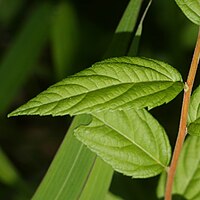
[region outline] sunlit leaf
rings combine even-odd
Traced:
[[[200,25],[200,0],[175,0],[177,4],[181,9],[186,16],[194,23],[198,25]]]
[[[192,135],[200,136],[200,85],[194,92],[191,97],[189,110],[188,125],[188,133]]]
[[[98,157],[94,159],[93,167],[88,175],[85,185],[79,196],[79,200],[92,200],[95,198],[96,200],[100,200],[104,199],[106,195],[109,188],[113,173],[113,169],[106,163],[99,158]]]
[[[73,130],[77,123],[81,124],[88,122],[88,116],[79,116],[74,122],[70,128],[68,133],[63,142],[58,152],[51,165],[45,178],[42,183],[33,197],[33,200],[44,199],[54,200],[57,199],[64,199],[64,197],[68,199],[76,199],[79,195],[84,186],[86,177],[88,176],[88,174],[93,167],[93,163],[95,158],[95,155],[88,151],[80,142],[75,139],[73,134]],[[74,188],[70,186],[75,185]],[[81,168],[80,166],[85,166]]]
[[[21,115],[51,115],[55,116],[68,114],[75,115],[85,113],[91,113],[103,110],[117,110],[135,108],[141,108],[145,107],[152,108],[168,102],[175,98],[183,88],[182,78],[178,71],[166,63],[146,58],[121,57],[119,58],[114,58],[102,61],[95,64],[91,67],[52,86],[27,103],[10,114],[10,116]]]
[[[200,189],[199,191],[200,185],[200,150],[199,152],[200,146],[200,138],[198,137],[193,136],[189,136],[184,144],[184,147],[178,162],[178,164],[174,181],[173,190],[173,194],[178,194],[186,198],[186,199],[195,200],[199,200],[200,198]],[[160,197],[164,196],[164,190],[165,185],[166,175],[162,175],[162,178],[159,183],[158,192],[157,190],[158,197]]]
[[[136,178],[144,178],[154,176],[162,172],[168,165],[170,158],[171,149],[167,137],[163,128],[159,124],[147,111],[143,109],[144,110],[111,111],[100,112],[96,114],[93,114],[93,121],[87,126],[81,126],[76,129],[75,132],[76,137],[85,144],[93,151],[114,168],[117,171],[129,176]]]

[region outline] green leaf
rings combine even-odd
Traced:
[[[134,41],[134,46],[136,49],[136,51],[131,54],[130,53],[129,47],[130,45],[133,41],[135,37],[134,33],[134,29],[138,28],[137,27],[137,22],[140,9],[142,5],[143,0],[130,0],[125,12],[120,21],[115,32],[115,34],[113,38],[110,46],[108,49],[108,50],[105,55],[106,58],[110,57],[119,56],[123,56],[129,53],[129,55],[133,56],[137,55],[137,49],[139,45],[139,43],[135,43]]]
[[[86,181],[85,186],[81,193],[79,197],[79,200],[92,200],[95,198],[96,200],[100,200],[104,199],[106,195],[109,188],[113,173],[113,169],[107,164],[99,158],[95,158],[94,164],[92,169],[90,172],[89,176]]]
[[[13,19],[15,19],[17,15],[23,6],[25,2],[25,0],[14,0],[16,1],[10,0],[1,0],[0,3],[0,18],[1,26],[4,25],[2,26],[7,26],[11,23]]]
[[[139,23],[136,31],[135,36],[133,39],[129,49],[128,56],[137,55],[139,44],[142,32],[143,26],[143,22],[149,9],[152,2],[152,0],[150,0],[145,10],[144,11]]]
[[[108,193],[107,194],[105,200],[123,200],[123,199],[115,195],[110,192]]]
[[[200,136],[200,85],[193,93],[191,97],[189,109],[188,122],[188,133],[192,135]]]
[[[98,112],[97,114],[93,114],[93,121],[87,126],[81,126],[76,129],[75,132],[76,137],[85,144],[105,161],[112,166],[114,170],[129,176],[136,178],[145,178],[157,175],[162,172],[169,162],[171,153],[171,150],[168,139],[163,128],[159,124],[145,109],[141,110],[111,111]]]
[[[200,25],[200,0],[175,0],[177,4],[183,12],[187,17],[189,19],[194,23],[198,25]]]
[[[199,200],[200,198],[200,189],[199,191],[200,185],[200,150],[199,152],[200,146],[200,138],[198,137],[193,136],[189,136],[184,144],[184,146],[179,159],[173,186],[173,194],[178,194],[186,198],[186,199],[195,200]],[[159,183],[158,192],[157,190],[158,197],[163,197],[164,195],[164,191],[166,175],[162,175],[162,178]]]
[[[51,15],[52,9],[51,5],[44,3],[46,4],[42,4],[37,8],[34,11],[25,23],[23,27],[19,32],[15,40],[10,47],[10,50],[6,54],[0,65],[0,90],[1,98],[0,109],[0,113],[4,112],[10,104],[13,99],[30,74],[34,67],[34,65],[37,61],[46,43],[48,32],[49,23],[49,19]]]
[[[0,181],[6,184],[10,185],[14,185],[17,181],[21,179],[17,171],[10,161],[1,149],[0,150]]]
[[[39,187],[38,190],[33,197],[33,200],[44,199],[54,200],[57,199],[61,199],[65,196],[66,199],[76,199],[80,193],[84,186],[85,180],[93,166],[94,158],[95,160],[95,155],[88,151],[80,142],[76,140],[73,134],[73,130],[76,126],[76,124],[82,124],[88,123],[88,116],[78,116],[71,126],[68,133],[63,142],[47,173],[42,183]],[[74,185],[77,187],[70,187]],[[79,168],[83,165],[84,167]]]
[[[10,189],[17,192],[14,192],[15,195],[12,197],[15,199],[19,199],[17,198],[18,196],[20,200],[23,199],[27,199],[29,198],[31,193],[32,193],[32,190],[28,183],[23,180],[18,171],[10,160],[2,150],[0,147],[0,182],[6,185],[8,189]],[[1,196],[3,199],[4,195],[2,194],[2,190],[0,190]],[[6,194],[6,189],[5,192]],[[3,190],[3,187],[2,188]]]
[[[195,136],[200,136],[200,118],[197,119],[192,123],[188,126],[188,133]]]
[[[74,129],[81,124],[88,124],[91,118],[87,115],[82,116],[77,116],[73,122],[61,146],[58,151],[56,156],[53,161],[46,175],[38,189],[32,199],[35,200],[45,199],[52,200],[59,200],[68,199],[73,200],[78,199],[82,200],[86,197],[88,197],[84,199],[94,199],[94,193],[99,195],[100,198],[96,198],[99,200],[103,199],[106,194],[112,175],[112,170],[109,166],[99,159],[81,143],[76,139],[73,133]],[[95,191],[88,191],[91,187]],[[98,188],[94,188],[98,183]]]
[[[109,59],[96,63],[91,68],[87,69],[59,82],[40,94],[36,97],[10,114],[9,116],[22,115],[33,115],[37,114],[42,115],[51,115],[56,116],[69,114],[74,115],[85,113],[92,113],[94,112],[108,109],[113,110],[117,110],[135,108],[141,108],[145,107],[152,108],[168,102],[175,98],[183,88],[182,78],[178,71],[169,65],[162,62],[146,58],[119,57],[121,58],[115,58]]]

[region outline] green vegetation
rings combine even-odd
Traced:
[[[15,38],[2,58],[0,66],[0,88],[1,100],[0,109],[1,115],[2,139],[0,157],[0,195],[5,199],[63,200],[68,199],[72,200],[153,199],[163,199],[167,200],[176,199],[190,199],[195,200],[200,198],[199,188],[200,184],[199,172],[200,160],[199,146],[200,126],[200,91],[199,87],[192,93],[193,86],[200,57],[200,32],[197,37],[198,30],[200,23],[200,1],[196,0],[192,2],[181,0],[176,0],[172,2],[157,2],[137,0],[129,0],[124,10],[115,32],[111,38],[114,27],[105,31],[101,28],[93,24],[97,19],[88,20],[87,16],[97,15],[84,12],[84,5],[79,2],[61,1],[55,2],[51,1],[28,3],[18,0],[13,5],[11,1],[2,1],[2,13],[0,17],[2,24],[2,35],[13,29]],[[47,117],[43,119],[37,117],[25,118],[6,118],[7,113],[9,117],[21,115],[62,116],[69,115],[74,117],[73,122],[70,117],[54,119]],[[186,54],[184,49],[189,48],[192,53],[196,37],[197,41],[188,75],[187,71],[191,56]],[[11,147],[8,138],[22,139],[17,148]],[[13,107],[18,106],[38,93],[48,85],[52,85],[20,107],[13,111]],[[21,23],[21,27],[16,25],[23,17],[20,11],[27,11],[25,22]],[[68,122],[68,130],[65,136],[59,138],[58,133],[66,130],[66,118]],[[104,5],[99,11],[101,22],[105,23],[102,14],[107,9]],[[83,64],[93,66],[86,69],[81,68],[74,70],[74,67]],[[32,150],[37,146],[39,141],[41,147],[40,152],[33,154]],[[166,63],[178,63],[184,67],[177,69]],[[41,153],[50,154],[50,159],[45,162]],[[183,94],[182,109],[180,113],[180,94]],[[160,26],[164,32],[164,36],[159,36],[158,31]],[[112,5],[108,10],[108,17],[116,6]],[[168,20],[165,16],[168,12],[172,13]],[[180,117],[178,135],[175,134]],[[29,136],[27,146],[23,138]],[[187,77],[185,84],[181,74]],[[29,159],[31,168],[26,167]],[[178,33],[183,36],[178,40],[173,37],[179,38]],[[39,169],[36,174],[34,166]],[[179,63],[181,59],[187,63]],[[106,45],[110,39],[110,46]],[[53,158],[58,146],[57,154]],[[177,28],[180,24],[180,33]],[[191,135],[186,138],[187,132]],[[156,48],[151,48],[151,43]],[[47,164],[52,159],[51,165]]]

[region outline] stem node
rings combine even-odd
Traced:
[[[184,87],[184,92],[185,92],[189,91],[189,87],[186,81]]]

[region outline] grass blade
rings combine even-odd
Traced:
[[[16,183],[20,178],[20,177],[17,172],[16,170],[10,161],[6,156],[2,150],[0,148],[0,181],[8,185],[12,185]]]
[[[101,160],[101,159],[97,157],[93,168],[87,181],[87,183],[84,189],[81,194],[80,198],[78,199],[82,200],[91,199],[91,200],[95,198],[96,200],[100,200],[104,199],[109,188],[110,182],[112,178],[112,168]],[[98,189],[96,188],[98,185]]]
[[[46,175],[34,196],[33,195],[33,200],[40,199],[49,199],[47,200],[56,199],[71,199],[71,200],[79,198],[81,192],[90,173],[95,161],[95,155],[89,151],[87,149],[83,144],[76,140],[73,134],[73,130],[78,124],[82,124],[87,123],[90,118],[86,116],[78,116],[73,122],[55,158]]]
[[[77,45],[78,35],[78,30],[77,17],[74,9],[70,3],[68,2],[64,2],[60,4],[59,4],[56,9],[54,18],[53,18],[51,34],[52,52],[57,79],[59,80],[62,78],[66,77],[67,73],[68,75],[70,70],[70,65],[72,65],[72,61],[73,61]]]
[[[24,83],[30,73],[33,69],[33,67],[40,55],[41,51],[43,48],[47,39],[49,23],[49,19],[51,11],[51,6],[48,4],[41,4],[34,12],[27,21],[22,29],[19,33],[12,45],[9,51],[8,51],[0,65],[0,97],[1,101],[0,106],[0,113],[4,112],[7,108],[17,93],[19,89]]]
[[[0,21],[2,26],[8,26],[16,16],[17,15],[24,4],[25,2],[25,0],[14,0],[16,1],[10,0],[1,0],[0,3]]]
[[[122,17],[116,30],[113,39],[109,48],[105,55],[105,58],[110,57],[118,56],[122,56],[127,55],[127,54],[129,51],[129,45],[131,44],[132,40],[134,37],[133,33],[136,26],[139,14],[140,9],[142,4],[142,0],[134,0],[136,1],[131,0],[128,5],[125,12]],[[135,56],[137,54],[132,54],[132,56]]]

